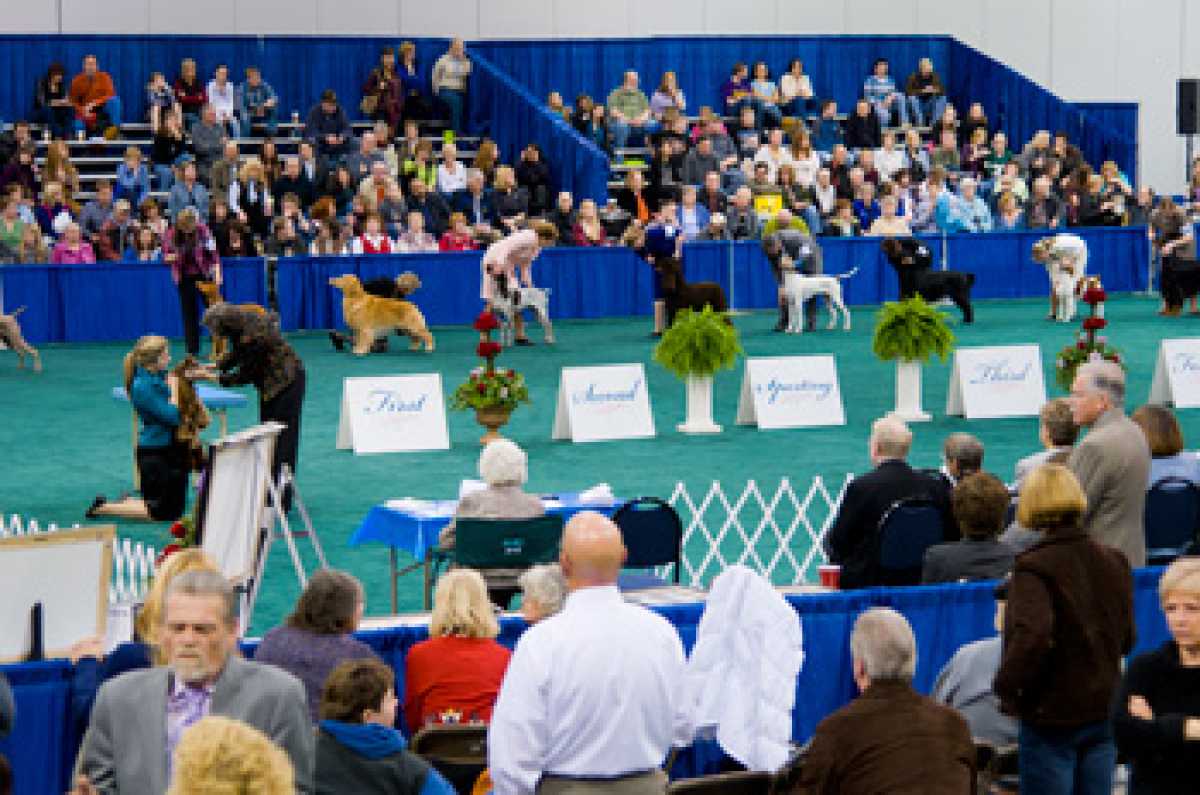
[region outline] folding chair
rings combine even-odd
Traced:
[[[1177,477],[1167,477],[1154,483],[1147,492],[1144,519],[1148,565],[1165,565],[1187,551],[1197,540],[1197,534],[1200,527],[1200,489],[1189,480]]]
[[[681,575],[683,527],[679,515],[668,503],[656,497],[639,497],[624,504],[613,514],[613,521],[621,531],[627,551],[626,569],[648,569],[673,563],[673,584],[679,584]],[[641,573],[626,572],[620,575],[618,585],[623,591],[666,586],[669,582],[648,571]]]
[[[455,547],[451,550],[433,553],[431,572],[425,596],[427,608],[431,603],[432,591],[440,572],[439,563],[482,570],[497,568],[514,569],[526,568],[536,564],[553,562],[558,559],[563,523],[562,516],[547,515],[541,517],[513,520],[458,518],[455,522]]]
[[[924,556],[927,549],[944,541],[944,531],[942,513],[930,499],[901,499],[892,505],[881,519],[878,526],[879,564],[882,585],[915,585],[920,583]]]
[[[741,771],[741,772],[724,773],[677,781],[669,785],[667,789],[668,795],[768,795],[772,790],[772,776],[764,772]]]
[[[470,793],[478,777],[487,768],[487,724],[439,724],[425,727],[418,731],[411,741],[410,750],[427,761],[446,777],[459,793]]]

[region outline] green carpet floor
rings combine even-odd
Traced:
[[[892,407],[893,369],[869,353],[874,307],[855,308],[853,332],[826,331],[798,336],[771,333],[774,314],[752,313],[736,318],[747,355],[832,354],[837,357],[847,417],[846,427],[766,432],[733,424],[742,369],[721,374],[716,383],[716,417],[726,430],[717,436],[687,437],[674,430],[683,417],[683,385],[651,361],[647,319],[560,322],[556,328],[560,344],[506,351],[501,362],[527,374],[534,403],[518,410],[504,432],[530,452],[530,489],[542,492],[574,490],[606,480],[618,495],[669,495],[681,480],[697,504],[713,481],[720,481],[732,503],[750,479],[758,482],[765,502],[787,476],[802,499],[815,474],[823,476],[835,493],[846,473],[865,470],[869,423]],[[450,413],[450,451],[358,457],[334,448],[342,377],[440,371],[449,390],[475,365],[473,331],[457,328],[435,329],[438,349],[432,356],[399,351],[357,359],[334,352],[323,334],[307,333],[290,337],[310,371],[299,464],[299,485],[332,564],[351,571],[366,583],[369,615],[388,612],[387,551],[382,547],[349,548],[347,541],[371,505],[393,497],[454,497],[461,478],[474,477],[480,431],[471,414]],[[128,408],[110,398],[127,344],[45,346],[45,373],[39,376],[17,371],[11,354],[0,354],[0,451],[0,512],[67,524],[82,520],[82,512],[96,493],[114,495],[131,486]],[[561,366],[645,361],[658,438],[648,440],[577,445],[550,440],[559,370]],[[1008,480],[1015,460],[1037,447],[1035,418],[970,422],[943,416],[950,364],[935,363],[925,370],[925,406],[935,420],[917,426],[912,461],[919,466],[938,466],[941,441],[949,431],[966,430],[978,435],[986,445],[985,467]],[[1032,342],[1041,345],[1051,395],[1062,394],[1053,384],[1053,356],[1078,327],[1044,322],[1045,300],[979,302],[974,326],[954,325],[961,346]],[[1193,318],[1166,321],[1155,316],[1153,299],[1127,296],[1108,303],[1109,337],[1128,356],[1131,407],[1147,399],[1159,337],[1200,334],[1200,322]],[[299,590],[283,547],[271,554],[266,582],[253,623],[257,632],[273,625],[287,612]],[[118,534],[161,547],[167,541],[164,525],[123,523]],[[417,609],[420,602],[419,574],[401,583],[401,610]],[[752,533],[762,515],[753,499],[741,514],[742,526]],[[1200,437],[1200,414],[1183,412],[1185,439]],[[255,408],[230,411],[231,429],[255,422]],[[716,502],[705,515],[714,532],[724,520],[725,509]],[[785,507],[776,519],[785,526],[794,513]],[[814,508],[808,516],[816,528],[825,515]],[[725,554],[736,553],[735,531],[726,544]],[[689,554],[698,561],[703,545],[694,545]],[[803,560],[804,542],[794,551]]]

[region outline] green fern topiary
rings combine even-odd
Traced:
[[[873,350],[876,356],[883,360],[903,360],[927,362],[932,354],[943,360],[949,355],[956,340],[948,325],[946,316],[927,303],[918,295],[904,301],[884,303],[877,315],[873,341]]]
[[[677,315],[672,325],[664,333],[653,354],[654,360],[681,379],[691,376],[712,376],[717,370],[732,368],[743,350],[736,330],[723,313],[715,312],[708,305],[700,313],[684,308]]]

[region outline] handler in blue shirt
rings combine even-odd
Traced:
[[[654,263],[665,258],[679,258],[683,241],[682,229],[676,217],[676,206],[673,199],[663,198],[656,218],[642,230],[635,223],[626,235],[632,235],[636,251],[655,269],[654,288],[654,336],[660,336],[665,329],[666,319],[666,304],[661,285],[661,276]],[[637,242],[639,236],[641,241]]]

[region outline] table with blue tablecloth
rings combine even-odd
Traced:
[[[419,567],[424,569],[424,609],[430,609],[429,598],[431,572],[428,551],[437,545],[440,531],[447,526],[454,515],[457,504],[457,500],[425,500],[406,498],[382,503],[371,507],[350,540],[350,547],[373,542],[389,546],[392,612],[398,611],[398,577]],[[561,516],[565,522],[578,512],[589,510],[611,515],[620,502],[608,497],[592,500],[586,499],[580,492],[540,496],[547,514]],[[402,570],[398,566],[398,550],[406,551],[415,562]]]

